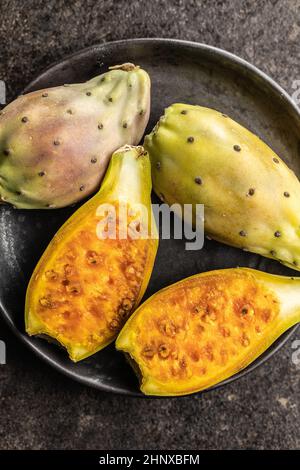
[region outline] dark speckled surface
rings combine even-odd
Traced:
[[[300,448],[299,415],[299,386],[300,370],[292,362],[292,340],[271,360],[253,373],[225,388],[199,396],[181,399],[163,400],[144,400],[108,395],[70,381],[39,360],[15,338],[0,320],[0,338],[7,343],[7,365],[0,367],[0,448],[7,449],[77,448],[82,449],[140,449],[265,448]],[[30,0],[24,4],[15,0],[0,0],[0,78],[8,83],[9,99],[17,95],[27,82],[52,62],[80,48],[101,42],[133,37],[170,37],[198,41],[224,48],[248,60],[269,74],[291,94],[294,80],[300,79],[300,3],[296,0],[274,1],[156,1],[66,1],[46,2]],[[299,331],[294,339],[300,339]]]

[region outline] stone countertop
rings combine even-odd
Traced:
[[[178,399],[148,400],[109,395],[83,386],[66,378],[38,359],[15,338],[4,323],[0,319],[0,338],[7,344],[7,365],[0,367],[0,449],[241,449],[259,449],[300,448],[299,422],[300,418],[300,370],[292,362],[292,342],[296,339],[300,340],[300,331],[266,364],[237,382],[218,390],[197,396]],[[8,100],[16,96],[26,83],[51,63],[80,48],[106,41],[138,37],[167,37],[197,41],[220,47],[237,54],[254,64],[277,80],[289,93],[293,93],[293,80],[300,80],[300,3],[296,0],[225,1],[207,0],[98,1],[94,0],[56,1],[29,0],[25,3],[14,0],[0,0],[0,78],[8,84]]]

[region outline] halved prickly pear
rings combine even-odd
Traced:
[[[26,331],[31,335],[48,335],[66,347],[72,361],[78,361],[95,353],[113,341],[124,323],[141,300],[150,278],[156,254],[158,242],[155,223],[152,219],[151,198],[151,175],[149,158],[142,147],[125,146],[114,153],[100,191],[89,201],[85,204],[65,223],[52,240],[35,269],[28,287],[25,313]]]
[[[208,388],[224,380],[244,368],[261,354],[288,328],[300,321],[300,278],[290,278],[268,274],[247,268],[237,268],[204,273],[190,277],[158,292],[140,306],[127,322],[116,341],[116,348],[128,354],[141,379],[141,389],[146,395],[185,395]]]
[[[85,83],[61,86],[37,91],[22,96],[4,108],[0,114],[0,201],[9,203],[18,208],[30,209],[35,208],[45,209],[63,207],[79,201],[97,190],[104,175],[112,153],[121,146],[127,144],[137,145],[142,137],[149,118],[150,106],[150,80],[147,72],[132,64],[125,64],[113,67],[108,72],[94,78]]]
[[[290,267],[300,270],[300,183],[296,176],[278,156],[259,138],[224,114],[208,108],[183,104],[175,104],[166,109],[165,113],[150,135],[145,138],[145,148],[149,152],[152,165],[153,188],[158,195],[169,204],[205,204],[205,231],[211,237],[221,242],[275,259]]]

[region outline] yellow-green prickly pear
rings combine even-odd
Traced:
[[[215,110],[203,107],[183,104],[172,104],[165,112],[151,133],[145,139],[145,147],[149,152],[152,163],[153,188],[158,195],[169,204],[205,204],[205,231],[211,237],[221,242],[275,259],[290,267],[300,270],[300,183],[296,176],[279,157],[259,138],[227,116]]]
[[[78,201],[94,192],[99,186],[113,152],[124,144],[138,145],[148,121],[150,108],[150,80],[148,74],[137,66],[128,63],[110,68],[111,70],[84,83],[56,87],[33,92],[20,97],[4,108],[0,114],[0,201],[10,203],[18,208],[55,208],[67,206]]]

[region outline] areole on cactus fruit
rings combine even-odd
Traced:
[[[37,208],[45,209],[63,207],[79,201],[97,190],[104,175],[112,153],[121,146],[127,144],[137,145],[142,137],[149,118],[150,106],[150,80],[148,74],[137,66],[129,63],[110,68],[111,70],[84,83],[54,87],[29,93],[19,97],[0,112],[0,200],[16,207],[28,209]]]
[[[25,314],[26,331],[31,335],[46,335],[55,339],[65,347],[73,361],[78,361],[95,353],[113,341],[124,323],[139,303],[149,282],[157,250],[158,240],[151,205],[151,175],[149,158],[142,147],[125,146],[114,153],[100,191],[86,203],[65,223],[52,240],[36,267],[27,290]]]
[[[300,183],[295,175],[280,158],[259,138],[226,115],[212,109],[184,104],[172,104],[165,112],[151,133],[145,139],[145,147],[149,152],[152,165],[153,188],[158,195],[169,204],[204,204],[205,214],[205,231],[211,237],[221,242],[275,259],[292,268],[300,270]]]
[[[138,308],[128,321],[117,338],[116,347],[127,355],[140,379],[142,392],[149,395],[158,395],[162,396],[190,394],[210,387],[217,384],[243,369],[265,351],[281,334],[300,320],[300,278],[291,278],[273,275],[246,268],[213,271],[199,274],[181,281],[156,293]]]

